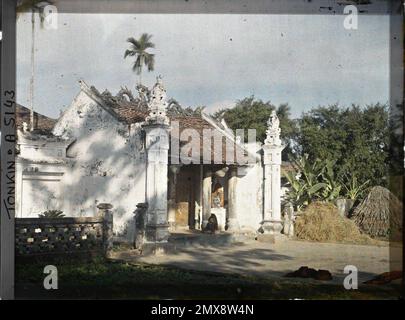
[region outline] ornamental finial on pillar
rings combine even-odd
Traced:
[[[280,128],[279,127],[279,119],[277,115],[275,110],[273,110],[270,117],[267,122],[266,138],[264,144],[269,145],[281,146],[280,132],[281,132]]]
[[[274,237],[281,233],[282,228],[281,213],[281,177],[280,168],[282,161],[281,153],[284,148],[280,139],[280,133],[279,120],[275,111],[273,110],[267,124],[266,139],[262,147],[263,151],[264,177],[264,211],[262,224],[262,228],[263,233],[272,234]]]
[[[155,84],[151,92],[150,99],[148,105],[149,114],[147,118],[146,117],[146,122],[150,123],[167,124],[170,122],[166,114],[167,106],[167,98],[166,91],[163,85],[161,76],[158,76]]]

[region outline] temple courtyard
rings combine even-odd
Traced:
[[[202,235],[191,235],[185,232],[173,234],[170,240],[171,248],[163,253],[152,254],[143,252],[140,256],[138,251],[122,245],[115,246],[109,259],[99,258],[85,260],[63,259],[54,261],[54,265],[58,266],[59,284],[58,290],[45,290],[43,286],[43,263],[18,264],[16,271],[16,299],[22,299],[167,299],[355,299],[397,299],[400,295],[400,283],[396,280],[386,284],[366,284],[362,283],[384,272],[400,269],[402,246],[376,245],[363,245],[324,243],[315,243],[286,239],[272,243],[258,239],[240,236],[233,237],[228,234]],[[330,270],[333,280],[320,280],[283,277],[287,273],[296,270],[302,266]],[[358,268],[358,290],[348,290],[344,288],[344,267],[350,264]]]
[[[305,281],[339,284],[343,285],[343,279],[348,275],[344,273],[345,266],[352,265],[358,268],[358,279],[359,287],[365,281],[369,280],[382,273],[401,269],[402,257],[402,246],[381,241],[376,245],[364,245],[329,243],[316,243],[282,238],[274,243],[248,236],[230,239],[230,234],[191,236],[185,232],[173,235],[173,246],[165,252],[153,254],[142,254],[132,249],[120,249],[112,253],[112,259],[122,260],[126,262],[178,267],[187,270],[204,271],[262,277],[276,279],[296,270],[302,266],[318,269],[324,269],[330,271],[333,277],[332,281],[320,281],[309,279],[302,279]]]

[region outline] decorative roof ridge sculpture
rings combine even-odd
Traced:
[[[202,116],[202,112],[204,111],[205,107],[206,106],[197,106],[197,107],[193,109],[192,107],[185,107],[181,106],[179,102],[175,99],[171,97],[168,101],[167,114],[170,116],[174,116],[174,117],[178,116],[193,117],[197,117],[201,118]]]
[[[282,144],[280,137],[280,134],[281,130],[279,126],[280,122],[275,110],[273,110],[267,122],[266,138],[264,142],[265,145],[268,145],[281,146]]]
[[[158,76],[155,85],[153,86],[148,104],[149,115],[145,118],[146,123],[151,124],[164,124],[169,125],[169,119],[166,114],[167,108],[167,96],[166,91],[163,85],[162,78],[161,76]]]

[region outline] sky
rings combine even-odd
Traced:
[[[343,26],[344,15],[256,15],[220,14],[58,14],[58,30],[40,29],[39,22],[36,28],[34,111],[56,118],[62,110],[66,109],[80,90],[78,83],[80,79],[102,91],[107,88],[115,95],[122,85],[134,90],[139,77],[132,71],[132,60],[123,58],[128,45],[126,39],[132,36],[137,38],[143,33],[152,34],[156,48],[150,51],[155,54],[155,70],[142,76],[143,84],[152,87],[157,76],[161,75],[169,97],[175,98],[183,106],[207,106],[207,112],[214,112],[222,107],[233,107],[237,100],[253,95],[257,98],[278,105],[285,102],[290,105],[293,117],[298,117],[313,107],[337,103],[345,107],[353,103],[364,105],[377,102],[386,103],[389,98],[389,16],[373,15],[359,17],[357,30],[346,30]],[[31,50],[31,14],[23,14],[17,21],[17,102],[29,107],[30,54]]]

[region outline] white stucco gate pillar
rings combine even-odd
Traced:
[[[228,216],[226,224],[226,227],[227,231],[235,231],[239,230],[239,225],[237,216],[236,199],[236,186],[238,177],[237,176],[237,167],[232,166],[229,171],[228,184]]]
[[[202,228],[203,230],[206,226],[209,218],[211,214],[211,207],[212,185],[212,171],[208,168],[203,168],[202,194]]]
[[[169,186],[168,215],[168,221],[170,230],[175,230],[176,228],[176,191],[177,179],[177,175],[180,169],[181,165],[171,165],[169,168]]]
[[[147,156],[146,173],[146,199],[148,206],[146,218],[146,242],[167,242],[169,235],[167,192],[168,180],[168,161],[169,139],[169,130],[170,132],[169,120],[166,114],[167,103],[166,98],[166,92],[163,86],[160,77],[152,90],[149,105],[149,115],[146,119],[143,125],[143,129],[146,135],[146,139],[145,143]]]
[[[263,151],[264,179],[264,211],[262,225],[262,232],[270,234],[278,234],[282,231],[281,210],[281,202],[280,198],[281,194],[281,178],[280,174],[281,168],[281,153],[285,146],[282,145],[280,138],[279,120],[275,111],[273,111],[267,123],[268,127],[266,133],[267,137],[262,147]]]

